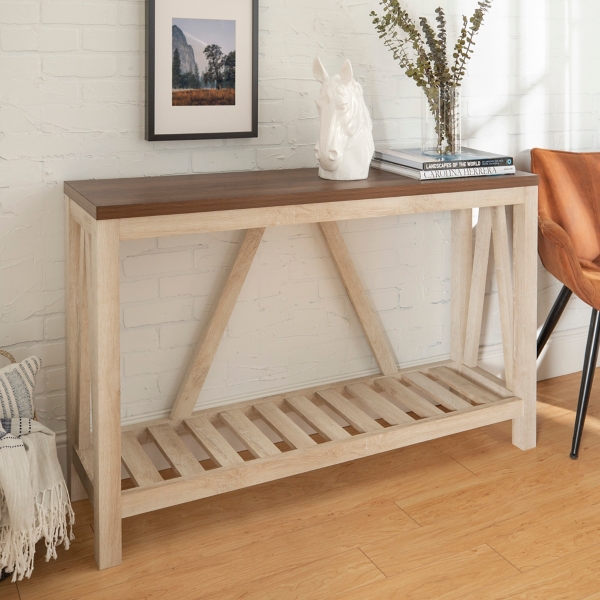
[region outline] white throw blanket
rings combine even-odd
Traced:
[[[0,419],[0,569],[13,573],[12,582],[31,576],[36,543],[43,538],[46,545],[46,561],[56,557],[56,547],[64,543],[65,548],[69,549],[74,518],[66,485],[56,454],[55,433],[32,419]]]

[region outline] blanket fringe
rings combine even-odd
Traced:
[[[59,485],[39,493],[36,497],[34,510],[35,514],[34,526],[30,531],[20,532],[13,532],[10,526],[0,528],[0,569],[12,574],[12,582],[21,581],[24,577],[29,578],[33,570],[34,563],[35,545],[39,540],[44,539],[46,547],[46,563],[52,558],[57,559],[56,547],[62,545],[68,550],[71,542],[74,538],[72,528],[75,522],[75,516],[71,506],[68,491],[66,485],[63,480]],[[4,496],[0,488],[0,509],[4,504]]]

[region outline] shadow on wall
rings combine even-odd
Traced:
[[[598,111],[594,110],[595,79],[588,74],[594,72],[593,56],[595,40],[592,16],[600,12],[597,4],[582,0],[558,0],[533,4],[512,0],[493,7],[487,26],[493,21],[499,21],[491,33],[492,40],[483,32],[480,39],[477,48],[473,62],[476,71],[487,67],[481,56],[505,51],[504,63],[506,68],[490,69],[488,90],[483,101],[495,109],[483,117],[478,87],[466,89],[463,138],[468,146],[516,155],[519,170],[530,170],[530,160],[524,148],[541,147],[574,151],[594,151],[599,143]],[[550,343],[539,361],[538,374],[540,379],[580,370],[583,358],[590,308],[577,298],[573,297]],[[538,272],[538,327],[542,325],[562,285],[544,269],[540,261]],[[467,11],[471,2],[457,0],[449,2],[453,12]],[[484,323],[493,327],[494,309],[487,301]]]

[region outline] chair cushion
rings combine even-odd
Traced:
[[[539,233],[538,250],[544,267],[582,300],[594,308],[600,311],[600,153],[576,153],[535,149],[531,151],[533,172],[539,175],[539,207],[538,211]]]
[[[34,418],[34,391],[36,378],[43,364],[39,357],[30,357],[19,363],[10,365],[0,369],[0,418]]]
[[[594,262],[600,255],[600,153],[579,153],[533,149],[532,154],[532,170],[540,176],[539,191],[539,215],[550,219],[564,229],[571,240],[577,257]]]

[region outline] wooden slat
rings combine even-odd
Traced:
[[[94,464],[93,449],[89,448],[85,450],[78,450],[77,454],[90,481],[93,481],[93,462]]]
[[[492,221],[490,208],[479,208],[479,218],[476,230],[476,237],[471,284],[465,342],[464,358],[463,362],[468,366],[472,367],[477,366],[485,295],[485,290],[490,249]]]
[[[401,384],[397,380],[390,377],[375,379],[375,385],[390,395],[409,409],[421,417],[432,417],[445,414],[445,413],[428,401]]]
[[[515,396],[511,391],[506,388],[503,381],[487,372],[479,367],[472,368],[456,363],[452,364],[453,369],[466,378],[470,380],[476,385],[503,399]]]
[[[495,402],[499,399],[487,391],[477,386],[465,378],[446,367],[440,367],[429,370],[433,375],[466,397],[470,400],[479,404]]]
[[[229,444],[206,417],[202,416],[199,416],[184,420],[184,424],[207,453],[219,466],[224,467],[232,466],[244,463],[244,461],[236,451]]]
[[[386,375],[394,374],[398,372],[397,364],[388,340],[375,312],[372,307],[366,292],[336,222],[323,222],[319,225],[346,290],[367,338],[369,344],[382,373]]]
[[[332,383],[326,383],[313,386],[284,394],[278,394],[262,398],[256,398],[236,403],[235,407],[241,409],[249,418],[254,418],[254,404],[270,401],[286,413],[289,407],[285,399],[289,396],[303,396],[311,398],[319,391],[332,388]],[[146,439],[151,442],[147,429],[148,426],[153,425],[167,424],[173,428],[181,435],[188,432],[182,420],[171,420],[167,418],[154,419],[147,422],[128,425],[124,425],[122,430],[132,430],[141,443],[146,443]],[[454,364],[450,359],[428,363],[425,368],[422,364],[399,370],[399,375],[425,369],[429,369],[440,366],[449,366],[454,368]],[[191,417],[202,416],[207,418],[212,422],[218,421],[218,414],[226,407],[220,406],[196,411]],[[337,383],[334,389],[340,389],[347,385],[352,385],[360,383],[364,383],[372,387],[374,377],[371,375]]]
[[[197,459],[174,430],[167,425],[150,426],[148,430],[151,436],[169,463],[178,474],[183,477],[192,476],[204,472],[204,470]]]
[[[143,449],[135,436],[130,432],[124,432],[122,435],[122,462],[136,486],[141,487],[163,482],[164,481],[157,469]]]
[[[454,210],[451,214],[451,356],[454,361],[462,363],[464,355],[464,350],[468,312],[469,298],[473,264],[472,221],[473,212],[471,208],[467,208],[460,210]]]
[[[72,462],[73,460],[72,467],[74,471],[72,475],[73,477],[77,477],[78,483],[82,488],[82,492],[79,492],[84,496],[84,500],[86,495],[93,507],[94,497],[93,479],[91,476],[91,468],[89,472],[87,471],[84,461],[84,457],[80,455],[77,449],[73,447]],[[91,455],[86,462],[93,464],[93,458]],[[91,449],[89,447],[84,453],[91,453]]]
[[[316,445],[316,442],[281,410],[276,405],[271,402],[265,402],[254,405],[254,409],[261,417],[266,422],[278,433],[285,442],[293,448],[300,449],[307,448]]]
[[[453,410],[461,410],[470,408],[473,406],[426,376],[422,373],[417,372],[412,374],[403,375],[403,379],[407,381],[422,391],[447,408]]]
[[[428,419],[417,420],[410,424],[386,428],[377,432],[362,434],[305,449],[301,452],[287,452],[280,455],[250,462],[230,469],[214,469],[196,478],[168,480],[151,488],[134,489],[123,492],[123,517],[130,516],[223,493],[229,491],[263,483],[345,462],[361,456],[369,456],[448,435],[516,418],[522,414],[523,402],[515,398],[500,401],[492,405],[474,406],[468,411],[456,411]]]
[[[303,396],[286,397],[287,404],[299,414],[312,427],[323,436],[330,441],[346,439],[352,436],[307,398]]]
[[[357,384],[349,385],[345,388],[351,395],[359,400],[391,425],[396,425],[415,422],[414,420],[402,410],[362,382]]]
[[[253,422],[239,409],[235,409],[218,413],[221,419],[246,446],[252,455],[256,458],[264,458],[268,456],[275,456],[282,453]]]
[[[259,228],[246,231],[239,248],[237,256],[229,274],[227,281],[222,291],[213,314],[204,333],[201,337],[188,367],[171,412],[171,419],[184,419],[190,417],[217,351],[227,324],[230,318],[263,235],[265,228]]]
[[[362,432],[375,431],[383,429],[381,425],[361,410],[349,400],[339,393],[334,390],[323,390],[317,394],[322,400],[357,430]]]
[[[505,377],[508,389],[513,389],[514,364],[514,342],[513,294],[512,273],[505,207],[501,206],[492,208],[492,225],[495,268],[497,277],[499,306],[501,322],[503,347],[505,366]]]

